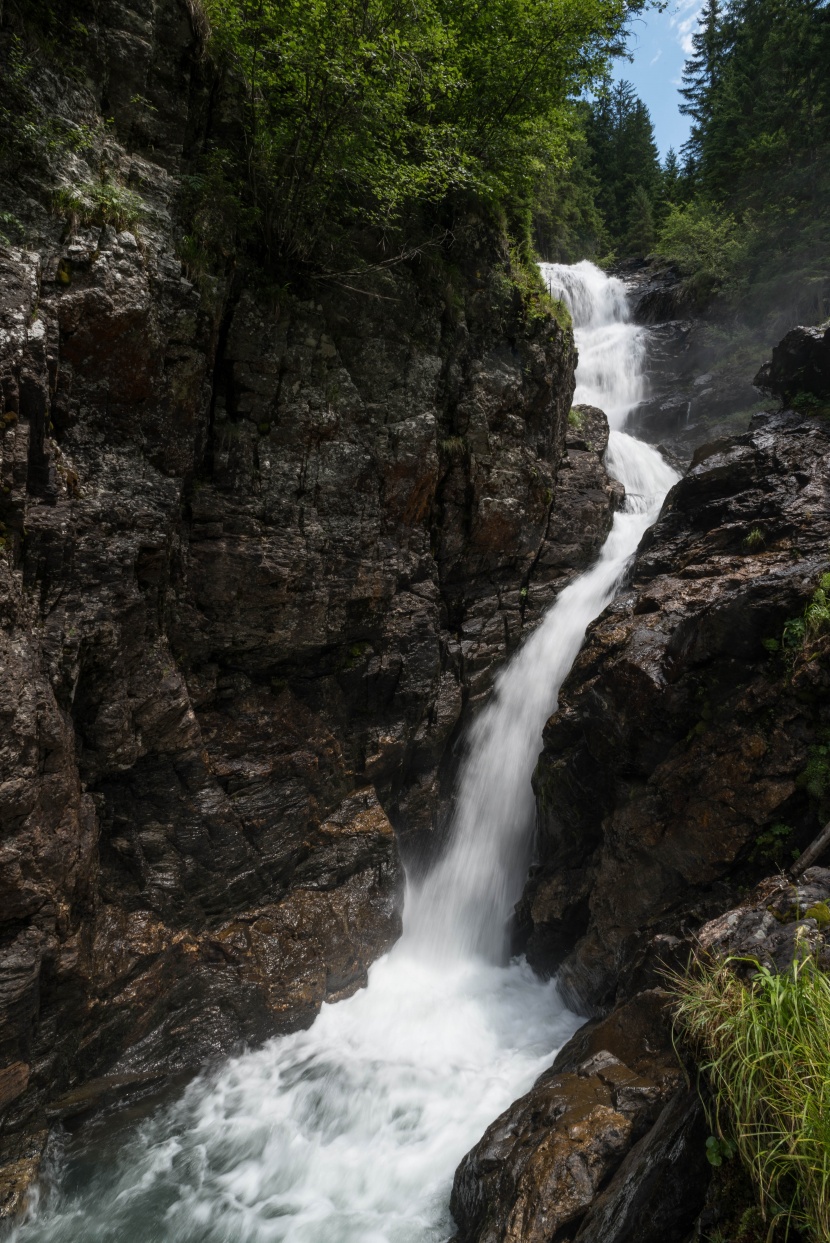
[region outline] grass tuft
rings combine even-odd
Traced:
[[[756,1188],[761,1210],[768,1223],[801,1230],[808,1239],[823,1243],[830,1238],[830,980],[807,955],[781,975],[758,966],[749,982],[735,974],[736,959],[700,963],[687,975],[673,978],[677,996],[676,1023],[693,1047],[712,1089],[711,1122],[719,1141],[733,1143]]]

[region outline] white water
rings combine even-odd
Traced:
[[[367,990],[322,1012],[311,1030],[273,1041],[191,1084],[180,1100],[134,1129],[115,1152],[96,1150],[93,1160],[64,1169],[31,1218],[13,1236],[17,1241],[163,1243],[442,1243],[453,1231],[447,1205],[454,1167],[494,1118],[527,1088],[581,1021],[562,1007],[553,982],[540,982],[520,960],[503,967],[505,927],[526,870],[533,819],[530,777],[540,746],[541,729],[593,617],[601,611],[675,476],[657,452],[615,429],[607,455],[608,470],[633,494],[626,512],[618,514],[596,565],[566,588],[541,624],[499,677],[490,703],[472,729],[447,853],[424,883],[407,896],[404,936],[392,952],[372,968]],[[553,291],[572,307],[580,353],[577,399],[604,406],[617,430],[638,397],[642,357],[640,332],[626,322],[624,290],[588,263],[571,268],[542,265]]]
[[[644,396],[644,367],[647,329],[631,323],[625,286],[618,278],[610,278],[587,260],[575,265],[541,264],[542,274],[552,296],[565,302],[572,314],[579,352],[579,363],[574,403],[597,406],[606,413],[612,428],[621,429],[629,413]]]

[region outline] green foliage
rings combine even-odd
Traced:
[[[830,185],[830,16],[825,0],[705,0],[684,73],[683,109],[693,121],[681,186],[668,200],[674,207],[661,233],[659,251],[677,260],[705,295],[722,286],[722,299],[747,321],[769,322],[765,335],[773,339],[794,322],[809,322],[826,314],[830,285],[826,276],[830,252],[830,223],[826,211]],[[694,246],[699,240],[704,245],[698,262]]]
[[[764,1218],[800,1230],[815,1243],[823,1243],[830,1235],[830,980],[805,953],[786,973],[776,974],[759,967],[746,984],[733,971],[733,960],[698,965],[688,975],[674,979],[677,1024],[691,1044],[712,1089],[711,1118],[721,1157],[720,1143],[733,1144],[754,1183]]]
[[[94,127],[76,124],[46,109],[31,89],[38,75],[34,57],[21,38],[14,35],[4,49],[4,59],[0,67],[0,167],[15,170],[21,160],[42,169],[51,169],[65,162],[71,153],[87,153],[95,144],[97,132]]]
[[[439,453],[452,462],[463,460],[467,453],[467,445],[465,439],[459,436],[452,436],[439,441],[438,445]]]
[[[830,573],[821,574],[819,582],[801,615],[787,619],[783,627],[781,640],[767,639],[762,642],[769,652],[783,651],[791,661],[803,653],[809,658],[810,644],[813,643],[830,629]]]
[[[574,262],[586,257],[595,259],[609,250],[611,244],[603,216],[597,204],[600,178],[595,168],[586,130],[590,111],[589,105],[583,101],[576,104],[570,114],[563,113],[563,126],[567,118],[564,159],[560,164],[544,163],[537,169],[533,192],[533,240],[537,254],[547,262]]]
[[[21,221],[12,212],[0,211],[0,244],[7,245],[11,245],[15,242],[21,239],[25,231],[25,227]]]
[[[145,210],[143,201],[139,195],[125,186],[110,180],[102,180],[98,182],[89,182],[76,186],[62,186],[53,194],[53,208],[57,214],[66,218],[71,228],[75,228],[80,224],[111,225],[119,231],[135,227],[141,220]]]
[[[435,204],[463,194],[507,209],[511,218],[527,220],[540,182],[568,164],[569,99],[602,74],[628,14],[642,6],[638,0],[484,0],[472,6],[449,0],[223,0],[205,0],[212,28],[210,51],[239,84],[245,141],[233,153],[247,180],[256,227],[273,257],[322,263],[337,253],[339,227],[370,226],[382,231],[397,229],[415,204]]]
[[[826,736],[810,747],[806,767],[799,776],[797,784],[804,789],[815,802],[822,806],[830,790],[830,746]]]
[[[568,420],[569,426],[577,430],[581,428],[584,418],[583,411],[577,407],[575,408],[571,408],[568,415]]]
[[[764,538],[763,533],[758,526],[752,528],[744,539],[744,544],[749,550],[761,547],[764,543]]]
[[[814,592],[804,612],[805,638],[816,637],[830,628],[830,573],[826,573],[821,576],[818,586]]]
[[[713,284],[720,284],[726,276],[735,271],[745,255],[745,234],[735,217],[700,199],[696,199],[683,206],[672,206],[661,230],[656,249],[658,253],[677,264],[681,272]]]
[[[636,95],[631,84],[624,81],[600,93],[590,110],[587,135],[599,181],[596,199],[613,245],[624,254],[643,255],[650,251],[654,242],[655,205],[659,202],[661,189],[661,171],[651,119],[647,108]]]
[[[777,823],[764,830],[756,837],[754,847],[749,857],[752,863],[781,866],[792,856],[792,842],[794,831],[791,826],[781,823]]]
[[[737,1146],[733,1140],[726,1138],[714,1136],[709,1136],[706,1141],[706,1154],[709,1164],[716,1168],[720,1167],[725,1160],[732,1160],[737,1150]]]

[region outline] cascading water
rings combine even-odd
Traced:
[[[159,1243],[441,1243],[453,1230],[447,1206],[454,1167],[488,1124],[531,1083],[581,1021],[562,1007],[553,982],[540,982],[522,961],[503,966],[505,926],[525,874],[533,811],[530,781],[544,724],[591,621],[609,601],[618,579],[676,476],[656,451],[619,431],[629,409],[640,398],[643,333],[628,322],[624,287],[586,262],[573,267],[542,265],[550,289],[572,309],[580,357],[576,400],[602,406],[613,424],[606,465],[628,490],[625,511],[618,514],[597,563],[562,592],[542,623],[499,676],[490,702],[471,730],[447,852],[425,881],[407,896],[404,936],[392,952],[372,968],[368,988],[347,1001],[324,1007],[313,1027],[226,1062],[220,1070],[191,1084],[181,1099],[124,1135],[116,1154],[98,1149],[57,1165],[52,1189],[13,1237],[20,1243],[29,1241]]]

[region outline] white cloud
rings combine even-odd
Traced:
[[[661,47],[652,58],[649,63],[650,67],[656,64],[659,59],[661,58],[663,49]]]
[[[677,41],[686,55],[690,55],[693,50],[692,37],[697,28],[699,16],[702,9],[702,5],[699,0],[678,0],[677,5],[670,17],[670,25],[675,32]]]

